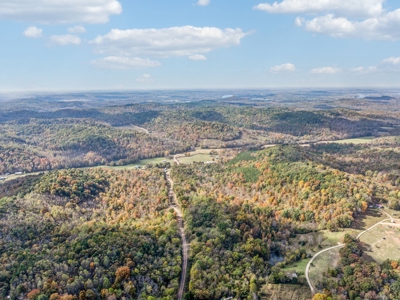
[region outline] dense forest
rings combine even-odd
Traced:
[[[323,111],[311,111],[272,107],[271,108],[230,105],[214,102],[202,101],[190,104],[137,104],[85,109],[74,108],[46,111],[26,110],[0,111],[0,174],[19,172],[31,172],[65,168],[104,165],[122,165],[134,163],[141,159],[166,156],[187,151],[195,147],[212,148],[260,147],[267,144],[305,143],[372,135],[378,136],[388,134],[382,131],[382,127],[396,123],[397,119],[343,109],[334,109]],[[145,128],[146,132],[136,130],[132,125]]]
[[[306,284],[300,275],[284,268],[313,255],[310,245],[318,247],[322,240],[296,240],[296,236],[314,233],[323,230],[336,232],[352,226],[356,218],[362,219],[370,204],[383,203],[394,210],[400,210],[400,130],[398,118],[361,109],[355,110],[333,107],[323,110],[237,103],[220,103],[216,101],[201,101],[188,103],[147,103],[94,107],[64,107],[60,104],[49,109],[15,110],[0,111],[0,175],[18,172],[35,173],[0,182],[0,298],[46,300],[133,299],[148,300],[177,298],[182,264],[182,243],[175,212],[170,206],[164,164],[149,166],[142,170],[116,170],[104,166],[123,166],[147,158],[166,157],[200,148],[211,148],[214,153],[214,163],[179,164],[171,167],[171,175],[179,204],[183,212],[186,236],[190,245],[188,275],[185,288],[185,299],[263,299],[262,294],[274,284]],[[318,284],[319,299],[399,299],[398,261],[388,261],[381,265],[363,260],[361,244],[347,235],[338,268],[326,270],[326,278]],[[368,144],[340,144],[322,142],[362,136],[378,137]],[[260,150],[267,144],[277,146]]]
[[[141,171],[113,171],[101,169],[55,171],[43,175],[23,197],[19,195],[2,198],[0,202],[0,297],[11,295],[11,299],[19,299],[22,295],[32,299],[94,299],[102,298],[109,299],[176,299],[179,277],[181,269],[181,246],[174,214],[168,209],[167,190],[163,173],[156,169]]]
[[[89,169],[69,169],[20,178],[0,184],[0,292],[3,298],[9,294],[13,300],[25,296],[31,299],[175,299],[181,271],[181,243],[174,211],[169,208],[168,191],[163,169],[153,168],[133,171],[93,168]],[[364,213],[369,205],[378,201],[399,204],[400,188],[397,180],[374,171],[374,162],[369,166],[372,171],[365,174],[343,172],[346,164],[336,160],[337,168],[333,168],[331,159],[322,160],[318,153],[323,150],[327,153],[334,146],[322,145],[306,147],[285,145],[258,151],[245,151],[233,157],[221,153],[221,163],[209,164],[173,165],[171,175],[175,183],[174,188],[184,215],[186,235],[190,245],[190,257],[186,299],[219,299],[225,297],[234,297],[238,299],[254,299],[270,284],[300,283],[297,277],[281,268],[312,255],[304,244],[294,244],[290,241],[297,235],[327,229],[334,231],[351,226],[355,217]],[[359,286],[336,285],[334,293],[331,288],[337,280],[328,278],[318,286],[329,291],[326,295],[339,295],[351,290],[358,294]],[[360,146],[340,146],[337,151],[360,151]],[[367,294],[378,291],[375,286],[361,289]],[[339,269],[330,273],[341,278]],[[352,240],[351,250],[358,244]]]
[[[208,165],[200,164],[176,166],[173,170],[172,176],[176,182],[175,189],[184,211],[187,227],[187,235],[191,242],[191,269],[188,295],[194,299],[215,299],[231,296],[241,299],[252,299],[265,283],[297,283],[297,277],[292,277],[278,268],[310,256],[306,249],[289,243],[289,239],[295,237],[297,233],[307,233],[322,229],[328,229],[334,231],[351,226],[355,216],[366,211],[367,207],[375,201],[399,201],[400,187],[376,182],[371,178],[342,172],[315,162],[308,156],[307,149],[296,146],[280,146],[257,152],[243,152],[225,164]],[[281,262],[275,267],[270,267],[277,261]]]
[[[64,168],[103,165],[123,165],[136,162],[141,159],[163,156],[188,150],[190,147],[181,142],[158,138],[131,130],[117,129],[107,125],[92,121],[84,120],[66,120],[62,119],[47,121],[31,119],[27,124],[17,124],[11,123],[0,126],[2,133],[0,137],[0,174],[18,172],[31,172]]]

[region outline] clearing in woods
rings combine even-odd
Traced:
[[[372,140],[376,138],[373,136],[368,136],[364,137],[350,139],[346,139],[342,140],[332,141],[329,143],[336,143],[343,144],[347,143],[360,144],[368,143],[372,141]]]
[[[363,257],[370,261],[374,261],[380,264],[384,262],[387,259],[392,259],[397,260],[400,256],[400,222],[395,223],[391,223],[389,221],[384,223],[377,226],[371,230],[360,237],[360,241],[362,242],[364,253]]]
[[[316,233],[313,240],[317,240],[318,234],[322,234],[323,238],[320,247],[309,248],[315,253],[323,249],[342,244],[345,234],[349,234],[355,238],[360,233],[381,221],[386,219],[389,217],[381,210],[373,208],[368,210],[366,215],[358,215],[355,219],[351,228],[344,229],[338,232],[331,232],[326,230]],[[309,270],[309,277],[310,281],[314,287],[323,277],[328,268],[334,268],[337,264],[340,258],[339,253],[340,248],[336,248],[322,253],[315,258]],[[386,239],[391,245],[387,247],[377,248],[378,249],[372,248],[373,253],[368,252],[364,254],[365,257],[378,262],[381,263],[384,259],[392,257],[397,259],[400,255],[400,251],[398,248],[400,247],[400,224],[398,224],[399,227],[393,230],[389,230],[383,234],[387,235]],[[364,248],[368,250],[368,245],[377,241],[378,240],[384,241],[380,224],[361,236],[360,240],[365,243]],[[310,259],[306,259],[296,263],[299,265],[307,264]],[[393,253],[388,256],[388,252]]]
[[[328,268],[332,268],[336,267],[340,259],[339,252],[340,248],[335,248],[322,253],[315,258],[309,270],[309,278],[314,288],[317,283],[323,279],[325,273],[327,272]]]
[[[205,162],[212,161],[214,157],[208,154],[193,154],[195,155],[187,156],[179,156],[178,159],[180,163],[185,164],[190,164],[194,162]]]

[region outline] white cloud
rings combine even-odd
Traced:
[[[207,57],[203,55],[197,54],[196,54],[189,56],[189,58],[190,60],[201,61],[207,60]]]
[[[339,72],[340,72],[340,70],[339,68],[327,67],[323,67],[321,68],[316,68],[311,70],[311,73],[316,74],[335,74]]]
[[[136,81],[140,83],[150,83],[154,81],[151,75],[149,74],[143,74],[143,75],[137,78]]]
[[[42,36],[43,30],[34,26],[33,27],[29,27],[23,32],[24,36],[32,38],[38,38]]]
[[[387,12],[383,7],[384,0],[284,0],[280,2],[268,3],[261,3],[254,8],[272,13],[318,14],[314,19],[307,20],[303,17],[299,16],[295,19],[295,25],[303,28],[310,32],[328,35],[339,38],[360,38],[368,40],[400,40],[400,9]]]
[[[377,72],[379,69],[375,66],[365,67],[359,66],[361,67],[352,68],[350,71],[354,73],[361,74],[367,74]]]
[[[254,9],[262,10],[271,13],[310,13],[329,12],[347,16],[363,16],[365,17],[376,16],[382,13],[383,9],[382,5],[385,0],[284,0],[280,2],[275,1],[274,3],[262,3],[255,6]]]
[[[400,63],[400,57],[389,57],[391,58],[384,59],[382,62],[386,64],[399,65]]]
[[[95,46],[96,53],[110,53],[114,55],[131,56],[136,56],[140,55],[166,57],[177,56],[190,56],[202,53],[207,53],[218,48],[234,46],[239,45],[242,38],[250,33],[245,33],[240,29],[221,29],[213,27],[202,27],[184,26],[182,27],[175,27],[159,29],[130,29],[126,30],[114,29],[104,36],[99,36],[89,43]]]
[[[303,26],[308,31],[316,33],[325,34],[335,37],[348,38],[363,38],[369,40],[396,40],[400,39],[400,32],[398,29],[400,25],[400,9],[396,10],[379,17],[367,19],[363,21],[351,21],[346,18],[340,17],[335,17],[332,13],[321,17],[317,17],[309,21],[298,22],[300,26]]]
[[[198,5],[202,6],[206,6],[210,4],[210,0],[199,0],[197,4]]]
[[[274,72],[294,72],[296,69],[295,65],[290,63],[286,63],[284,64],[275,66],[271,68],[271,71]]]
[[[81,26],[76,26],[68,28],[68,32],[72,34],[76,34],[85,33],[86,31],[85,27]]]
[[[119,14],[123,11],[121,5],[117,0],[34,0],[0,0],[0,19],[4,19],[47,24],[85,23],[105,23],[109,21],[110,15]]]
[[[149,59],[134,58],[128,57],[111,56],[91,61],[94,66],[104,69],[112,69],[123,70],[140,68],[157,67],[161,65],[159,61],[153,61]]]
[[[66,45],[72,44],[73,45],[78,45],[81,43],[81,39],[77,36],[75,35],[68,34],[64,35],[54,35],[50,37],[50,39],[51,43],[63,46]]]
[[[295,25],[299,27],[303,26],[304,22],[305,24],[305,19],[300,17],[297,17],[295,20]]]

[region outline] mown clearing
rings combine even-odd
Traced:
[[[316,284],[323,279],[325,273],[327,272],[328,268],[335,268],[338,263],[340,258],[339,253],[340,248],[336,248],[325,252],[316,257],[311,266],[309,272],[309,277],[312,284],[315,287]]]
[[[400,256],[400,222],[392,225],[389,220],[387,223],[379,225],[374,228],[360,237],[360,240],[363,244],[364,248],[364,253],[363,257],[370,261],[374,261],[378,263],[383,263],[387,259],[392,259],[397,260]]]
[[[190,164],[194,162],[209,162],[213,161],[213,156],[212,156],[208,154],[193,154],[195,155],[188,156],[184,156],[178,157],[179,162],[183,164]]]
[[[358,144],[362,144],[371,142],[371,141],[376,138],[373,136],[368,136],[364,137],[350,139],[347,139],[334,141],[330,141],[329,143],[333,143],[344,144],[349,143]]]
[[[303,259],[294,263],[284,267],[282,270],[287,271],[293,271],[297,273],[298,274],[304,274],[306,267],[311,258],[306,258],[308,259]]]

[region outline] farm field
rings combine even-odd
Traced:
[[[363,257],[370,261],[374,261],[380,264],[384,262],[386,259],[390,259],[397,260],[400,256],[400,223],[395,224],[391,224],[390,222],[376,226],[370,231],[361,236],[360,239],[364,248],[364,253]]]
[[[185,157],[185,156],[178,157],[179,162],[183,164],[190,164],[194,162],[203,162],[212,161],[214,157],[208,154],[195,154],[190,156]]]

